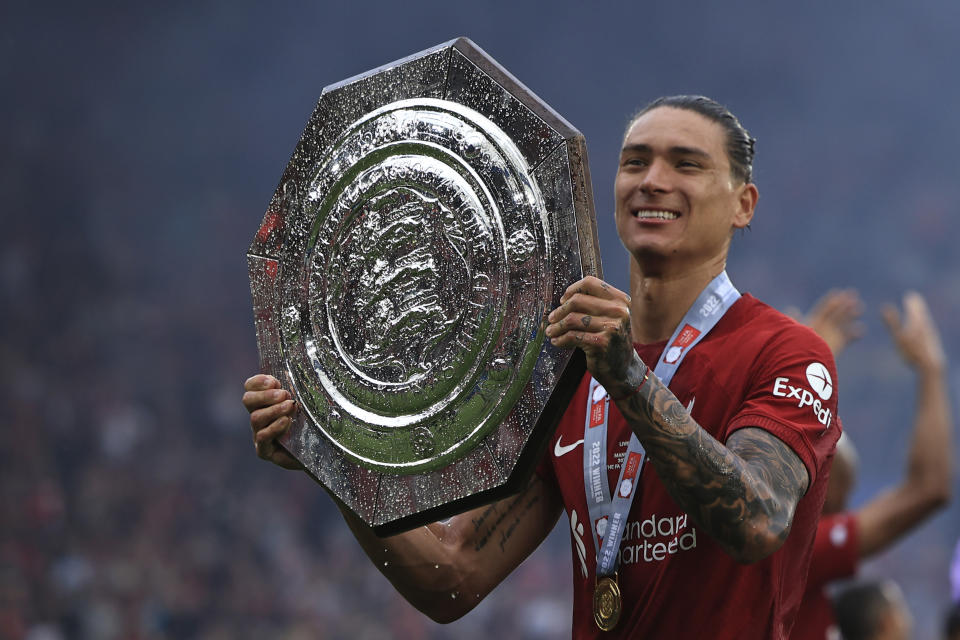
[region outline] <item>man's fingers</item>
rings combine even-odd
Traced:
[[[908,291],[904,296],[903,302],[905,319],[903,324],[910,325],[928,325],[929,321],[930,313],[924,298],[918,293],[914,291]]]
[[[288,430],[292,423],[292,419],[285,415],[278,418],[265,427],[254,433],[254,442],[258,445],[258,451],[263,448],[266,443],[271,443],[275,440],[280,437]]]
[[[270,389],[277,389],[281,387],[280,382],[273,376],[266,374],[258,374],[249,378],[245,381],[244,388],[247,391],[260,391]]]
[[[565,348],[581,347],[585,344],[591,344],[595,336],[600,334],[593,334],[580,331],[570,331],[551,338],[551,343],[555,346]]]
[[[630,297],[625,293],[594,276],[588,276],[569,286],[561,297],[561,303],[564,303],[571,298],[578,294],[591,296],[603,299],[620,301],[629,303]]]
[[[941,370],[945,364],[946,358],[938,330],[925,300],[921,294],[910,290],[903,297],[903,307],[902,311],[888,304],[884,309],[884,319],[901,354],[911,366]]]
[[[925,300],[922,295],[914,291],[909,291],[904,294],[902,301],[903,309],[902,313],[894,306],[889,304],[884,306],[882,313],[883,318],[891,332],[896,334],[906,330],[920,326],[924,327],[930,325],[930,314]]]
[[[600,318],[601,317],[621,321],[629,317],[630,313],[628,305],[620,301],[598,298],[587,295],[577,294],[562,303],[560,307],[553,310],[548,316],[547,321],[554,324],[559,324],[565,320],[567,316],[572,316],[578,323],[583,315]]]
[[[610,332],[598,329],[594,331],[571,329],[562,332],[550,337],[551,343],[555,346],[563,348],[584,347],[595,347],[603,349],[610,343]]]
[[[613,300],[629,303],[630,299],[628,295],[621,291],[596,278],[592,278],[582,280],[568,287],[560,298],[561,303],[565,302],[576,295],[586,295],[602,299]]]
[[[547,317],[548,325],[545,330],[546,335],[554,345],[562,347],[574,347],[586,345],[601,345],[608,341],[607,334],[619,332],[630,317],[629,296],[594,277],[588,277],[569,287],[561,299],[561,306],[553,310]]]
[[[559,318],[557,322],[550,324],[547,328],[546,332],[548,337],[558,335],[565,331],[574,330],[603,331],[602,321],[589,314],[571,312]]]
[[[250,412],[265,407],[277,404],[287,400],[292,400],[292,396],[288,391],[278,388],[259,391],[247,391],[243,394],[242,401],[246,409]]]
[[[625,319],[618,319],[607,316],[597,316],[583,313],[571,312],[562,316],[554,323],[548,325],[545,330],[545,334],[548,338],[556,339],[568,334],[608,334],[618,332]]]
[[[274,377],[266,374],[257,374],[247,379],[244,384],[243,404],[250,413],[250,423],[253,434],[253,442],[258,457],[288,469],[302,469],[302,464],[278,444],[278,439],[288,431],[293,422],[293,417],[296,413],[297,407],[290,392],[282,388],[281,382]]]
[[[858,293],[855,289],[831,289],[817,301],[806,317],[805,322],[812,326],[820,322],[827,322],[850,321],[862,315],[863,311],[863,305]]]
[[[294,414],[296,406],[293,400],[286,400],[282,402],[257,409],[251,412],[251,417],[250,421],[252,429],[256,433],[267,427],[272,423],[282,417],[290,417]]]

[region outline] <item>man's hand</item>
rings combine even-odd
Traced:
[[[795,318],[810,327],[825,341],[836,358],[848,345],[862,336],[864,327],[860,319],[863,312],[863,305],[855,289],[832,289],[823,296],[805,316]]]
[[[646,369],[634,350],[631,334],[630,299],[628,295],[593,276],[588,276],[567,288],[560,300],[561,305],[549,314],[546,335],[555,346],[566,348],[580,347],[586,355],[587,366],[593,377],[605,387],[613,398],[631,393],[639,382],[632,380],[639,368],[641,378]]]
[[[903,317],[895,306],[889,305],[883,309],[883,316],[889,331],[903,358],[910,366],[919,372],[928,373],[939,373],[944,370],[946,359],[940,337],[925,300],[921,294],[911,291],[905,294],[903,300]]]
[[[856,512],[860,543],[859,552],[861,557],[867,557],[888,547],[949,502],[953,483],[953,458],[951,402],[945,374],[946,358],[935,323],[923,297],[914,291],[904,294],[902,315],[893,305],[883,309],[883,316],[902,357],[917,373],[917,390],[913,428],[904,478],[898,485],[880,493]]]
[[[257,456],[287,469],[303,469],[302,464],[276,443],[277,439],[285,433],[292,423],[292,417],[296,411],[296,405],[289,392],[281,388],[280,382],[272,376],[261,374],[249,378],[245,383],[242,401],[249,414]]]

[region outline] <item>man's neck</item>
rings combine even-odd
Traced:
[[[634,341],[643,344],[648,344],[668,340],[701,291],[725,269],[725,259],[720,259],[701,264],[694,268],[676,272],[664,270],[653,273],[649,270],[645,273],[642,267],[635,259],[631,259],[630,287],[632,332]]]

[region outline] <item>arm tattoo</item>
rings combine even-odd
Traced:
[[[472,520],[474,530],[477,534],[474,550],[479,551],[485,547],[496,534],[499,539],[499,545],[502,552],[506,550],[506,545],[518,525],[526,515],[540,500],[540,496],[536,492],[532,492],[528,489],[517,495],[504,507],[502,503],[494,503]]]
[[[648,456],[669,493],[690,516],[737,559],[763,557],[777,548],[789,533],[796,504],[805,491],[808,483],[807,471],[799,457],[779,439],[759,428],[744,428],[731,434],[726,446],[716,440],[693,420],[675,396],[653,375],[638,391],[617,405],[647,450]]]

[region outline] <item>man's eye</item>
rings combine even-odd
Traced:
[[[630,158],[625,161],[624,165],[637,166],[645,166],[647,162],[643,159],[639,158]]]
[[[698,163],[688,160],[682,160],[677,162],[677,166],[680,168],[699,168],[700,165]]]

